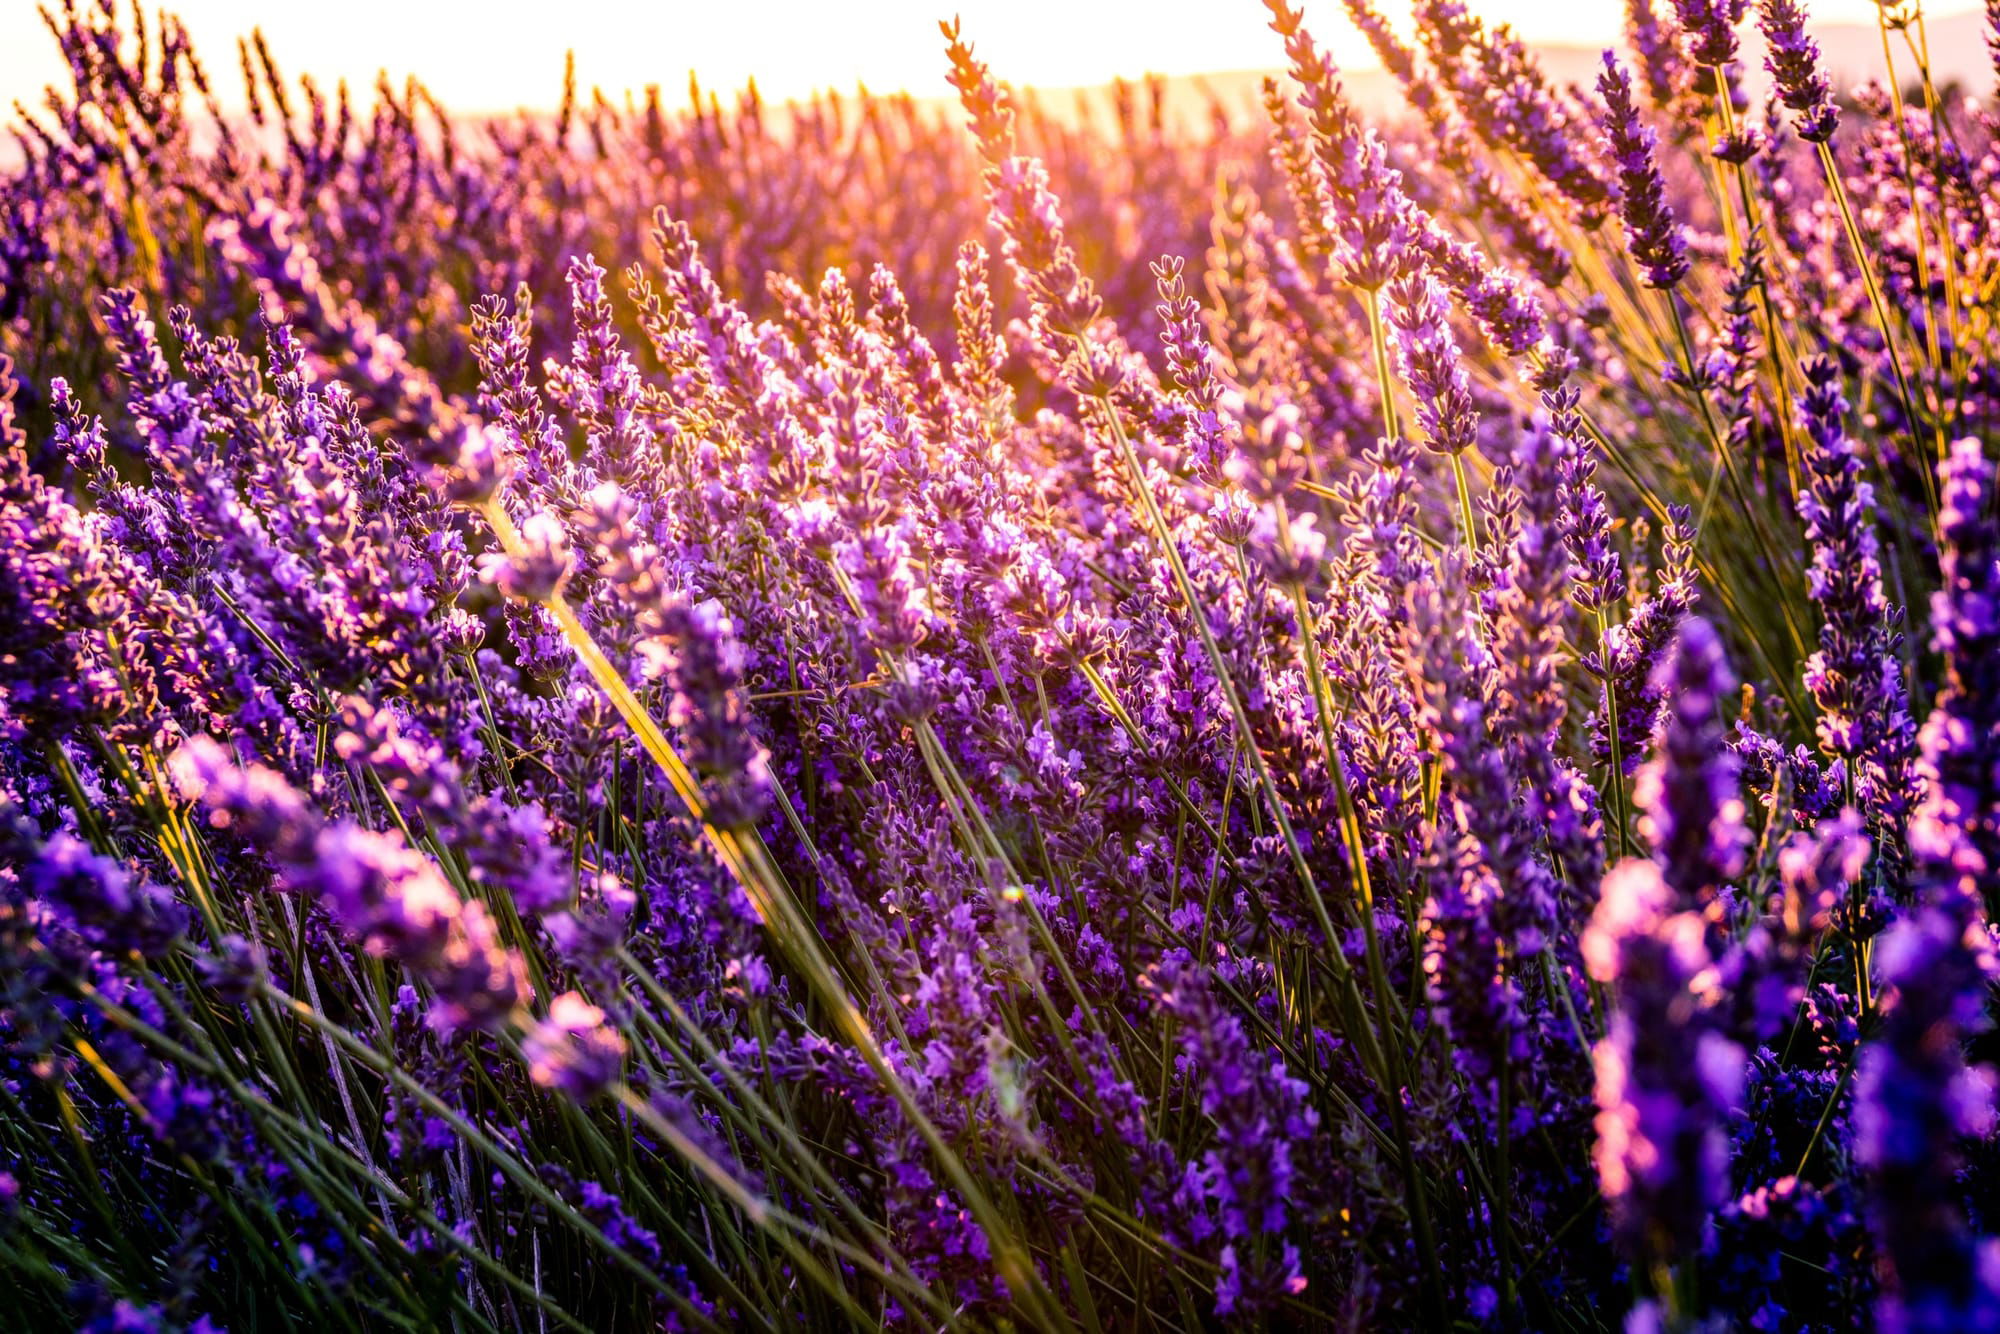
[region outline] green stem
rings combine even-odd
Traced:
[[[1884,344],[1912,432],[1917,430],[1920,418],[1917,400],[1904,370],[1887,304],[1852,211],[1843,180],[1829,144],[1822,142],[1817,145],[1823,173],[1838,210]],[[1933,468],[1918,468],[1924,485],[1929,510],[1934,523],[1940,508]],[[1947,448],[1941,424],[1933,421],[1937,461],[1942,462]]]

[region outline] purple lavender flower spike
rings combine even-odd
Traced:
[[[560,994],[551,1001],[548,1014],[523,1040],[522,1049],[534,1083],[557,1090],[579,1102],[588,1102],[617,1078],[626,1052],[625,1040],[606,1023],[605,1012],[574,991]]]
[[[1993,729],[1979,725],[1990,700],[1977,694],[1977,683],[1994,669],[1986,644],[1995,637],[1995,538],[1990,510],[1993,470],[1973,440],[1957,444],[1943,470],[1943,585],[1932,608],[1936,642],[1947,661],[1946,682],[1922,733],[1918,764],[1922,797],[1911,818],[1908,837],[1915,902],[1875,945],[1884,1016],[1881,1030],[1861,1054],[1856,1076],[1855,1155],[1868,1170],[1877,1238],[1893,1275],[1877,1313],[1883,1329],[1918,1331],[1983,1328],[2000,1302],[2000,1245],[1974,1236],[1964,1215],[1957,1173],[1968,1142],[1992,1132],[1995,1072],[1968,1061],[1964,1044],[1990,1027],[1987,1005],[1998,969],[1985,911],[1992,879]]]
[[[689,763],[708,785],[709,819],[724,828],[752,824],[760,817],[769,796],[768,754],[752,733],[742,696],[743,650],[728,616],[714,599],[697,602],[663,584],[662,553],[642,536],[637,505],[609,482],[590,492],[588,509],[580,516],[580,531],[594,546],[600,574],[634,614],[644,677],[663,681],[671,690],[667,721],[686,732]]]
[[[1598,1171],[1619,1241],[1630,1258],[1650,1266],[1673,1265],[1700,1245],[1711,1212],[1726,1197],[1728,1152],[1724,1126],[1743,1089],[1745,1058],[1717,1008],[1711,936],[1723,889],[1742,865],[1743,830],[1734,756],[1722,743],[1721,705],[1731,686],[1716,634],[1697,617],[1683,623],[1672,660],[1660,669],[1670,699],[1658,753],[1643,771],[1635,793],[1645,811],[1641,825],[1654,850],[1652,860],[1628,860],[1611,870],[1580,948],[1591,976],[1607,986],[1615,1006],[1606,1037],[1596,1045]]]
[[[1681,29],[1689,60],[1697,65],[1715,68],[1725,67],[1735,60],[1738,49],[1737,26],[1742,20],[1748,7],[1748,0],[1673,0],[1673,6]]]
[[[69,834],[57,833],[39,848],[17,846],[9,850],[23,855],[18,863],[21,889],[49,915],[44,929],[66,928],[75,931],[95,947],[113,954],[131,953],[151,957],[161,956],[188,925],[188,913],[166,888],[134,876],[129,868],[91,851],[89,847]],[[0,843],[16,843],[6,832],[0,832]],[[10,813],[0,807],[0,819]]]
[[[1619,211],[1633,259],[1642,267],[1647,286],[1670,290],[1685,277],[1689,269],[1683,232],[1664,196],[1664,181],[1655,162],[1656,135],[1641,122],[1632,94],[1631,77],[1608,51],[1596,85],[1605,105],[1604,128],[1619,175]]]
[[[1655,758],[1639,770],[1633,797],[1641,810],[1640,828],[1653,850],[1662,877],[1675,891],[1682,907],[1705,906],[1714,901],[1742,870],[1746,838],[1737,756],[1725,743],[1727,708],[1735,687],[1716,631],[1702,618],[1692,616],[1682,624],[1673,657],[1660,667],[1657,691],[1665,701],[1665,717]]]
[[[1910,807],[1915,736],[1889,603],[1884,591],[1874,487],[1862,477],[1862,463],[1842,424],[1847,405],[1839,390],[1837,368],[1826,358],[1813,358],[1803,366],[1808,385],[1800,406],[1812,449],[1807,458],[1807,481],[1797,500],[1813,552],[1807,589],[1821,616],[1818,647],[1805,666],[1805,683],[1819,709],[1817,728],[1823,751],[1846,762],[1863,810],[1894,839]]]
[[[1739,723],[1736,736],[1730,743],[1742,766],[1744,790],[1756,794],[1759,804],[1776,808],[1781,796],[1777,785],[1781,775],[1789,788],[1783,795],[1792,818],[1807,830],[1839,810],[1846,797],[1846,762],[1837,759],[1822,765],[1808,748],[1800,744],[1788,752],[1779,741],[1764,735],[1746,723]]]
[[[1610,538],[1611,518],[1604,494],[1595,481],[1597,446],[1582,435],[1582,422],[1575,409],[1581,395],[1574,385],[1562,384],[1545,391],[1541,402],[1550,415],[1550,430],[1571,443],[1561,465],[1562,536],[1575,570],[1572,596],[1582,610],[1592,612],[1609,608],[1625,595],[1624,565]]]
[[[1449,327],[1441,287],[1427,272],[1419,272],[1398,277],[1388,288],[1388,316],[1396,331],[1395,346],[1399,369],[1417,399],[1417,417],[1427,447],[1441,454],[1460,454],[1476,443],[1478,421],[1458,347]]]
[[[236,766],[207,738],[195,738],[174,754],[168,764],[183,795],[208,807],[211,822],[236,829],[270,858],[284,887],[321,906],[372,954],[399,962],[434,986],[439,1000],[430,1018],[439,1031],[454,1032],[497,1028],[530,993],[522,958],[499,940],[493,921],[479,902],[464,902],[433,864],[398,836],[362,828],[350,821],[324,822],[279,775],[258,764]]]
[[[1626,40],[1637,59],[1652,107],[1661,113],[1673,110],[1683,93],[1687,79],[1671,23],[1662,21],[1650,0],[1626,0]]]
[[[490,553],[479,558],[478,569],[481,578],[493,584],[505,595],[528,601],[542,601],[560,592],[568,580],[573,564],[567,537],[559,520],[550,512],[543,510],[529,516],[520,529],[525,549],[519,554]]]
[[[1581,940],[1582,953],[1592,977],[1606,985],[1617,1005],[1595,1053],[1597,1101],[1597,1170],[1619,1243],[1636,1262],[1673,1264],[1699,1247],[1711,1211],[1725,1200],[1728,1180],[1725,1123],[1743,1088],[1744,1055],[1708,1017],[1694,985],[1713,964],[1705,940],[1708,926],[1698,912],[1675,910],[1679,897],[1654,861],[1628,860],[1607,874],[1600,904]]]
[[[1768,48],[1764,63],[1772,76],[1780,101],[1795,113],[1795,129],[1802,140],[1818,144],[1831,140],[1838,126],[1839,114],[1831,100],[1829,82],[1820,68],[1821,55],[1818,43],[1805,32],[1806,11],[1796,0],[1758,0],[1758,22]]]
[[[1593,717],[1593,750],[1601,760],[1611,757],[1611,709],[1616,708],[1621,760],[1629,774],[1640,764],[1666,703],[1660,671],[1682,620],[1693,605],[1698,592],[1692,557],[1695,538],[1686,509],[1670,508],[1663,569],[1656,590],[1624,621],[1610,628],[1599,651],[1585,658],[1586,669],[1606,683],[1605,702]]]
[[[1876,1237],[1893,1276],[1876,1312],[1881,1328],[1910,1334],[1993,1328],[1993,1313],[2000,1304],[2000,1244],[1973,1236],[1964,1216],[1956,1173],[1966,1141],[1989,1134],[1994,1124],[1994,1075],[1990,1068],[1967,1066],[1961,1044],[1988,1025],[1983,1003],[1996,973],[1985,927],[1968,919],[1961,905],[1924,904],[1880,937],[1875,954],[1886,992],[1882,1030],[1862,1051],[1856,1075],[1855,1154],[1869,1175]]]
[[[1925,865],[1953,869],[1990,917],[2000,903],[1993,879],[2000,866],[2000,531],[1991,514],[1995,472],[1975,439],[1956,441],[1941,472],[1940,586],[1931,599],[1932,648],[1944,658],[1944,682],[1920,735],[1919,779],[1923,796],[1909,828],[1912,854]]]

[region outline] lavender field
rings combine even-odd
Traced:
[[[1117,85],[1090,116],[1012,92],[968,23],[937,35],[958,107],[898,95],[598,94],[549,70],[547,111],[457,116],[416,82],[327,87],[262,41],[197,52],[173,17],[67,0],[47,16],[70,78],[9,118],[0,218],[0,1327],[105,1331],[399,1330],[2000,1330],[2000,956],[2000,0],[1986,0],[1987,82],[1940,80],[1916,2],[1882,8],[1873,81],[1832,71],[1803,0],[1627,0],[1625,37],[1588,86],[1554,78],[1524,42],[1456,0],[1418,0],[1413,31],[1358,1],[1226,6],[1213,21],[1271,27],[1262,108],[1175,104],[1161,81]],[[1350,102],[1325,40],[1358,27],[1404,95],[1391,115]]]

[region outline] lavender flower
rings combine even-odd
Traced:
[[[1877,1312],[1885,1329],[1928,1330],[1976,1327],[2000,1290],[2000,1253],[1969,1233],[1955,1171],[1967,1140],[1989,1134],[1994,1123],[1994,1073],[1967,1060],[1965,1043],[1988,1028],[1987,1002],[1996,972],[1982,889],[1990,878],[1992,765],[1977,759],[1981,739],[1964,716],[1974,675],[1989,669],[1967,654],[1992,633],[1993,530],[1988,511],[1992,470],[1976,446],[1964,441],[1945,466],[1945,582],[1934,609],[1939,647],[1947,654],[1949,675],[1921,739],[1922,796],[1908,831],[1917,902],[1876,944],[1875,955],[1885,993],[1883,1029],[1862,1052],[1856,1078],[1856,1152],[1870,1174],[1876,1234],[1894,1274]]]
[[[1555,889],[1516,813],[1516,782],[1487,722],[1485,696],[1493,665],[1484,648],[1464,628],[1467,618],[1434,587],[1420,586],[1413,601],[1407,654],[1420,667],[1424,729],[1438,753],[1445,780],[1432,839],[1424,969],[1474,1094],[1488,1114],[1497,1114],[1499,1079],[1514,1080],[1529,1054],[1520,976],[1547,946],[1556,918]],[[1455,560],[1439,570],[1440,584],[1458,583]]]
[[[209,807],[212,817],[238,828],[273,859],[284,887],[321,906],[372,954],[397,961],[428,981],[438,994],[431,1021],[443,1032],[489,1029],[500,1025],[529,993],[522,959],[500,943],[492,920],[480,903],[463,901],[431,862],[398,837],[340,822],[323,824],[281,777],[260,765],[236,767],[207,738],[197,738],[174,755],[169,763],[183,795]]]
[[[1736,754],[1725,744],[1725,710],[1734,687],[1716,631],[1698,616],[1683,622],[1672,659],[1661,665],[1655,689],[1667,703],[1656,757],[1640,770],[1633,795],[1641,810],[1640,829],[1652,847],[1661,877],[1676,893],[1681,907],[1705,906],[1715,900],[1742,870],[1746,837]]]
[[[1694,64],[1720,70],[1735,60],[1738,47],[1736,29],[1748,7],[1748,0],[1674,0],[1675,13],[1682,31],[1688,58]]]
[[[1795,113],[1795,128],[1801,140],[1821,144],[1831,139],[1839,123],[1838,112],[1831,102],[1829,83],[1819,68],[1821,56],[1819,46],[1805,31],[1805,10],[1794,0],[1759,0],[1758,23],[1768,48],[1764,63],[1772,76],[1780,101]]]
[[[1417,416],[1427,447],[1439,453],[1460,454],[1476,443],[1477,417],[1472,404],[1469,380],[1462,365],[1459,350],[1447,322],[1443,295],[1436,281],[1422,272],[1399,277],[1389,288],[1388,316],[1397,333],[1395,344],[1399,368],[1417,400]]]
[[[1912,852],[1934,878],[1957,881],[1956,893],[1993,912],[1992,874],[2000,865],[2000,782],[1996,782],[1996,745],[2000,745],[2000,680],[2000,567],[2000,535],[1991,516],[1993,468],[1974,439],[1957,441],[1942,470],[1940,586],[1931,603],[1932,647],[1944,657],[1944,683],[1920,736],[1921,755],[1917,767],[1924,794],[1909,827]]]
[[[1807,747],[1800,745],[1787,752],[1780,742],[1755,730],[1748,723],[1739,723],[1736,738],[1729,743],[1740,761],[1745,790],[1756,793],[1761,804],[1774,808],[1779,802],[1778,780],[1782,774],[1790,789],[1784,793],[1792,819],[1808,829],[1841,808],[1846,792],[1846,765],[1837,759],[1822,766]]]
[[[1870,1177],[1876,1238],[1894,1274],[1876,1314],[1884,1330],[1935,1331],[1980,1328],[2000,1291],[2000,1265],[1992,1244],[1972,1237],[1964,1219],[1956,1175],[1964,1140],[1991,1132],[1994,1114],[1992,1070],[1967,1066],[1962,1043],[1987,1025],[1982,1004],[1994,973],[1991,948],[1985,929],[1967,919],[1960,908],[1925,905],[1882,936],[1875,949],[1883,983],[1890,991],[1882,1032],[1862,1053],[1856,1076],[1855,1149]]]
[[[1594,750],[1601,759],[1611,756],[1611,714],[1615,708],[1621,760],[1628,772],[1638,767],[1666,701],[1658,672],[1684,616],[1694,603],[1696,591],[1692,558],[1695,537],[1685,510],[1670,511],[1670,525],[1666,535],[1664,570],[1655,591],[1625,621],[1610,628],[1599,651],[1585,659],[1585,667],[1605,682],[1603,705],[1593,718]]]
[[[1341,93],[1330,61],[1302,25],[1302,15],[1282,0],[1267,0],[1274,30],[1283,38],[1293,77],[1300,87],[1299,104],[1308,114],[1314,165],[1294,164],[1293,172],[1313,172],[1325,192],[1327,217],[1312,224],[1325,229],[1345,280],[1364,291],[1378,291],[1405,267],[1413,231],[1399,173],[1388,167],[1386,149],[1378,136],[1361,125]],[[1308,199],[1319,192],[1314,187],[1295,180]]]
[[[1882,578],[1873,486],[1861,477],[1861,463],[1841,424],[1846,404],[1839,391],[1835,365],[1820,357],[1805,364],[1808,388],[1800,407],[1814,449],[1808,457],[1808,480],[1798,499],[1813,553],[1808,590],[1822,617],[1818,649],[1806,664],[1805,681],[1820,711],[1817,727],[1823,751],[1846,762],[1863,809],[1880,825],[1894,830],[1909,810],[1915,734]]]
[[[1650,0],[1626,0],[1626,33],[1628,45],[1636,56],[1652,107],[1659,112],[1672,112],[1680,98],[1686,78],[1671,26],[1662,22]]]
[[[26,854],[19,863],[20,886],[45,915],[45,930],[72,929],[96,948],[115,954],[161,955],[188,926],[188,912],[165,887],[135,877],[129,868],[91,851],[88,846],[68,834],[58,833],[38,849],[18,849]]]
[[[1678,895],[1654,862],[1631,860],[1614,867],[1604,882],[1601,902],[1581,940],[1590,975],[1608,987],[1617,1006],[1595,1051],[1597,1114],[1596,1166],[1621,1245],[1635,1261],[1672,1264],[1699,1246],[1710,1212],[1726,1199],[1728,1150],[1724,1124],[1743,1087],[1744,1055],[1707,1017],[1696,985],[1713,964],[1705,940],[1707,925],[1696,911],[1675,911]]]
[[[1212,477],[1220,467],[1223,455],[1223,428],[1217,411],[1223,389],[1212,365],[1212,351],[1198,321],[1200,307],[1187,293],[1183,277],[1184,263],[1177,255],[1153,265],[1162,305],[1157,308],[1166,325],[1162,343],[1176,389],[1186,400],[1189,416],[1186,427],[1187,445],[1196,466]]]
[[[742,651],[729,620],[714,600],[697,602],[662,585],[659,551],[640,536],[638,507],[608,482],[593,492],[581,527],[596,549],[600,574],[632,609],[641,638],[638,647],[646,677],[663,680],[671,689],[668,723],[684,730],[689,742],[688,761],[708,785],[708,819],[725,828],[756,823],[768,795],[767,756],[749,729],[739,685],[743,667]]]
[[[1607,609],[1623,597],[1625,581],[1622,561],[1610,538],[1610,516],[1603,493],[1594,480],[1597,463],[1595,446],[1580,438],[1581,422],[1574,410],[1579,396],[1574,386],[1559,386],[1543,394],[1543,406],[1549,410],[1551,430],[1573,443],[1561,467],[1562,535],[1576,572],[1572,597],[1585,612]]]
[[[1585,139],[1576,123],[1574,104],[1556,93],[1526,47],[1504,25],[1489,32],[1460,0],[1425,0],[1416,9],[1419,35],[1471,126],[1492,146],[1504,146],[1523,156],[1561,196],[1587,230],[1602,222],[1609,193],[1593,159],[1579,149]]]
[[[1604,853],[1595,797],[1576,769],[1563,758],[1558,740],[1570,705],[1559,681],[1564,641],[1574,633],[1575,618],[1569,601],[1576,571],[1563,538],[1562,481],[1576,449],[1572,441],[1539,423],[1524,434],[1515,454],[1514,473],[1522,504],[1511,549],[1494,591],[1497,729],[1508,740],[1520,772],[1531,825],[1543,829],[1572,905],[1587,902],[1602,874]]]
[[[1200,1111],[1215,1124],[1215,1143],[1199,1160],[1186,1163],[1178,1201],[1191,1217],[1190,1239],[1218,1247],[1221,1273],[1216,1286],[1216,1313],[1222,1316],[1271,1309],[1281,1297],[1306,1291],[1299,1252],[1283,1238],[1288,1219],[1322,1185],[1301,1174],[1309,1161],[1301,1150],[1317,1125],[1317,1114],[1306,1101],[1304,1084],[1253,1055],[1237,1017],[1218,1011],[1202,974],[1183,965],[1164,967],[1151,979],[1160,1006],[1185,1022],[1185,1053],[1180,1059],[1198,1081]]]
[[[1682,230],[1664,196],[1664,182],[1655,163],[1656,135],[1640,122],[1633,98],[1630,76],[1608,51],[1596,85],[1605,105],[1604,128],[1619,176],[1619,210],[1632,256],[1643,269],[1647,286],[1670,290],[1687,275],[1689,267]]]
[[[530,516],[520,527],[524,548],[520,553],[493,553],[480,557],[478,567],[480,577],[493,584],[506,596],[527,601],[544,601],[560,593],[570,576],[572,561],[566,535],[559,520],[546,510]]]
[[[522,1050],[534,1083],[559,1091],[579,1102],[588,1102],[618,1077],[626,1051],[625,1039],[607,1025],[604,1011],[588,1002],[580,993],[565,992],[551,1000],[548,1017],[540,1021],[522,1041]]]

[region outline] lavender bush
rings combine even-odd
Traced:
[[[1921,12],[1884,7],[1881,81],[1838,89],[1797,2],[1758,5],[1765,69],[1746,66],[1747,4],[1630,1],[1628,39],[1591,86],[1559,86],[1515,37],[1452,0],[1418,0],[1414,38],[1345,0],[1407,99],[1407,116],[1362,116],[1300,11],[1275,0],[1263,116],[1170,117],[1162,84],[1118,88],[1108,120],[1017,102],[952,23],[940,43],[965,119],[897,98],[614,100],[565,85],[557,113],[456,119],[415,82],[362,96],[284,77],[260,38],[238,49],[249,114],[230,115],[179,25],[70,1],[48,18],[73,80],[16,116],[16,163],[0,181],[0,1268],[14,1321],[74,1329],[1406,1328],[1936,1331],[2000,1328],[2000,1167],[1990,1023],[2000,891],[1999,124],[1993,102],[1935,86]]]

